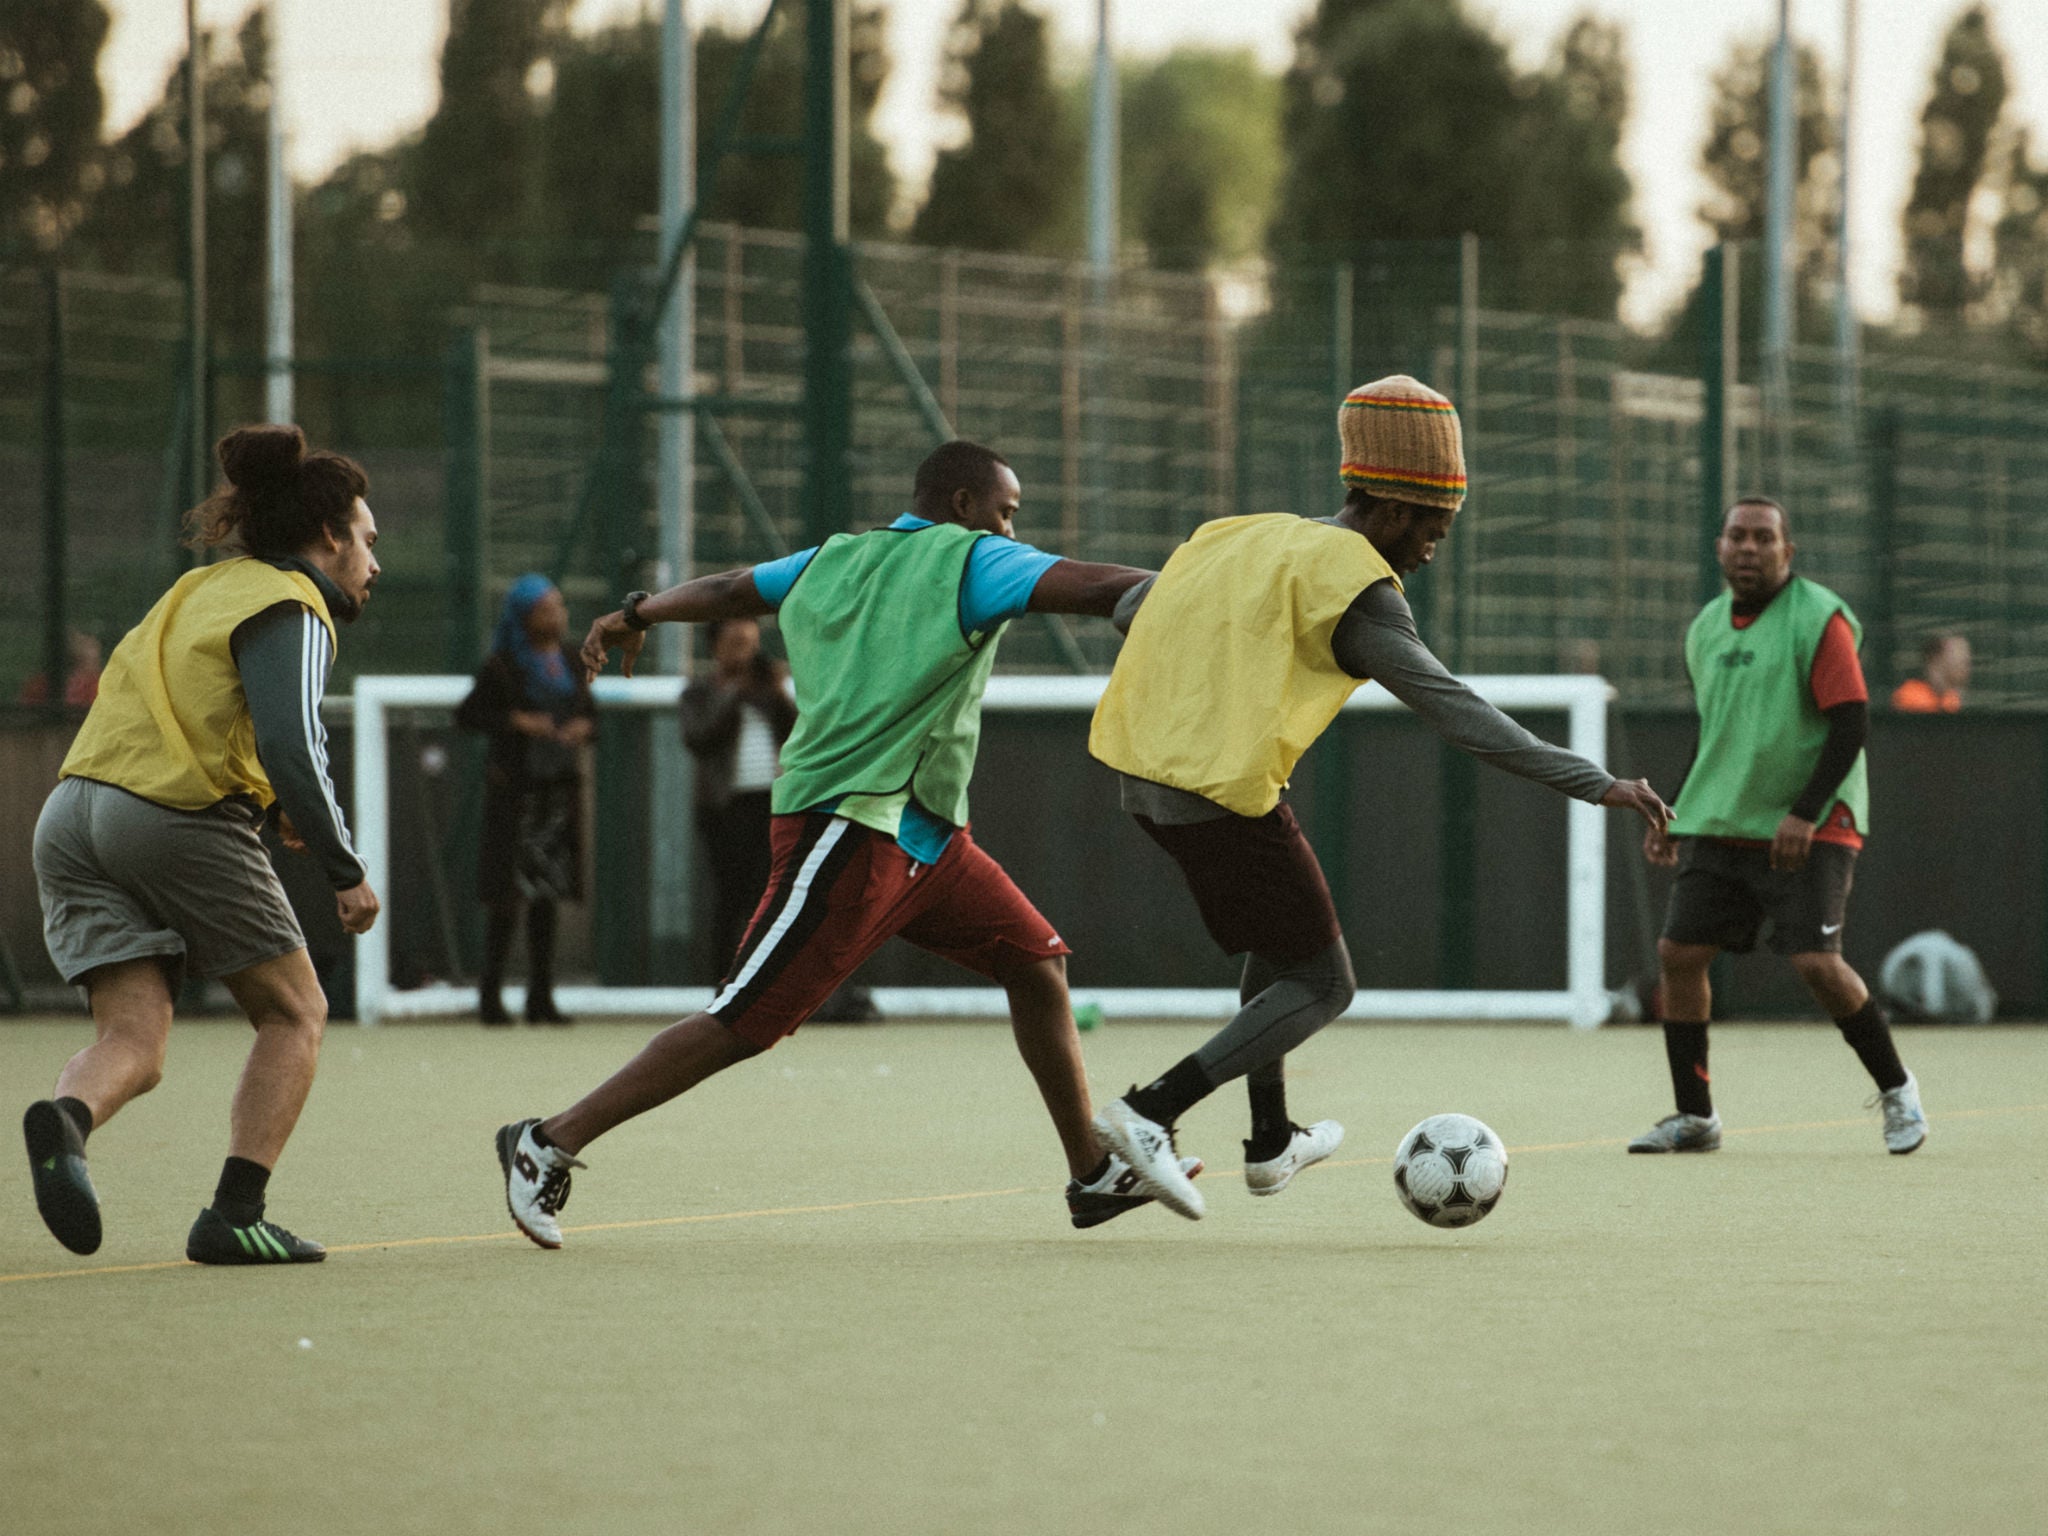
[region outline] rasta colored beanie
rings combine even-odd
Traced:
[[[1383,498],[1456,511],[1465,497],[1467,481],[1457,409],[1448,398],[1406,375],[1393,375],[1356,388],[1341,403],[1339,422],[1342,448],[1341,479]]]

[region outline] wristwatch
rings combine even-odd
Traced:
[[[622,615],[627,626],[632,630],[643,632],[652,627],[652,622],[643,618],[639,612],[639,605],[651,595],[643,590],[636,590],[625,595],[621,605]]]

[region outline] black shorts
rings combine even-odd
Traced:
[[[1320,953],[1342,936],[1325,876],[1290,807],[1283,803],[1260,818],[1230,815],[1188,825],[1159,824],[1140,814],[1134,817],[1141,829],[1179,864],[1209,934],[1227,954],[1251,953],[1285,965]]]
[[[1846,909],[1858,851],[1836,843],[1814,842],[1805,866],[1797,872],[1771,870],[1770,849],[1695,837],[1682,839],[1678,873],[1670,897],[1663,937],[1677,943],[1711,945],[1741,954],[1753,950],[1766,917],[1771,922],[1770,950],[1781,955],[1841,951]]]

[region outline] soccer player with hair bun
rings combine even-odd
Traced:
[[[87,991],[96,1039],[64,1066],[51,1098],[30,1105],[23,1123],[37,1207],[56,1239],[81,1255],[98,1250],[102,1217],[84,1154],[88,1135],[161,1079],[179,986],[186,975],[221,979],[256,1033],[231,1109],[229,1151],[214,1195],[188,1233],[186,1257],[205,1265],[318,1262],[326,1250],[264,1218],[267,1184],[311,1088],[328,1007],[300,928],[259,836],[272,806],[286,847],[315,857],[334,889],[342,928],[365,933],[380,911],[334,794],[319,706],[335,653],[336,625],[357,618],[378,579],[377,529],[362,467],[335,452],[309,452],[297,426],[253,426],[229,433],[215,449],[227,484],[187,517],[194,545],[225,555],[184,574],[116,647],[35,829],[34,860],[49,952],[63,978]]]
[[[1678,869],[1659,946],[1661,1015],[1677,1110],[1630,1143],[1631,1153],[1708,1152],[1721,1146],[1722,1126],[1708,1087],[1709,965],[1720,951],[1748,952],[1769,921],[1771,950],[1788,959],[1876,1083],[1886,1149],[1897,1155],[1915,1151],[1928,1133],[1916,1080],[1901,1062],[1876,998],[1842,954],[1846,910],[1858,854],[1870,826],[1864,748],[1868,727],[1868,691],[1857,653],[1862,631],[1848,605],[1828,588],[1791,572],[1795,548],[1784,507],[1767,497],[1750,495],[1728,509],[1715,549],[1728,589],[1695,617],[1685,640],[1685,659],[1699,714],[1698,737],[1668,828],[1651,828],[1643,848],[1650,863]]]
[[[1229,955],[1245,954],[1238,1013],[1210,1040],[1155,1081],[1107,1104],[1095,1122],[1103,1143],[1129,1163],[1147,1191],[1190,1220],[1204,1214],[1203,1198],[1184,1174],[1172,1131],[1178,1116],[1227,1082],[1245,1077],[1252,1111],[1244,1174],[1252,1195],[1271,1196],[1338,1147],[1344,1131],[1334,1119],[1298,1126],[1287,1113],[1284,1057],[1347,1008],[1356,982],[1325,877],[1283,794],[1293,768],[1363,681],[1376,680],[1448,741],[1488,763],[1588,802],[1635,811],[1660,830],[1669,812],[1645,782],[1616,780],[1598,765],[1531,735],[1453,678],[1423,644],[1404,596],[1403,580],[1431,562],[1465,498],[1466,479],[1458,415],[1448,398],[1401,374],[1354,389],[1340,406],[1342,509],[1320,520],[1283,513],[1227,518],[1202,525],[1153,580],[1127,594],[1115,619],[1130,635],[1094,717],[1089,750],[1120,775],[1123,807],[1180,868],[1211,938]]]

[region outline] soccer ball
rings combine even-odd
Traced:
[[[1498,1135],[1476,1118],[1454,1112],[1429,1116],[1402,1138],[1394,1158],[1393,1179],[1402,1204],[1422,1221],[1439,1228],[1467,1227],[1485,1217],[1500,1200],[1508,1172],[1508,1152]]]

